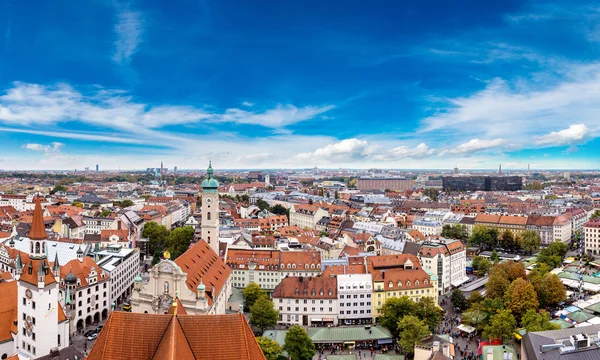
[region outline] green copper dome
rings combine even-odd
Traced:
[[[138,275],[134,278],[134,282],[141,283],[143,280],[141,276],[139,275]]]
[[[211,162],[209,162],[209,166],[207,170],[207,178],[202,181],[201,185],[204,191],[207,192],[216,192],[219,186],[219,182],[215,179],[213,177],[214,172],[212,166]]]

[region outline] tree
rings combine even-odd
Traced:
[[[484,329],[484,335],[490,339],[506,339],[511,337],[514,332],[516,328],[516,321],[510,310],[503,310],[498,313],[492,316],[488,325]]]
[[[469,306],[472,306],[481,302],[485,299],[479,291],[473,291],[470,295],[468,301]]]
[[[99,215],[99,217],[108,217],[111,213],[112,215],[112,211],[105,209],[103,209]]]
[[[334,195],[334,199],[339,199],[339,194],[337,190],[335,190]]]
[[[590,219],[593,219],[600,218],[600,210],[595,210],[593,214],[591,215]]]
[[[497,246],[498,240],[498,230],[495,228],[485,227],[487,226],[476,225],[473,230],[473,232],[469,240],[470,243],[475,246],[480,246],[484,248],[493,248]]]
[[[121,201],[117,201],[113,202],[114,205],[123,208],[129,207],[134,205],[133,201],[132,201],[128,199]]]
[[[269,209],[270,208],[269,204],[265,201],[261,199],[260,199],[256,202],[256,206],[261,210]]]
[[[250,324],[260,329],[261,333],[268,327],[271,327],[276,325],[279,318],[279,311],[275,309],[272,301],[267,295],[263,295],[257,299],[250,309],[251,315],[250,320]]]
[[[542,277],[538,287],[536,288],[539,301],[541,306],[548,306],[553,307],[557,305],[566,299],[566,289],[564,285],[558,276],[554,274],[548,273]]]
[[[67,191],[67,189],[64,185],[60,184],[57,184],[50,192],[51,196],[52,195],[58,192],[63,192]]]
[[[544,310],[538,311],[531,309],[526,312],[523,316],[521,320],[521,326],[525,328],[529,332],[533,332],[549,330],[556,330],[560,328],[560,326],[555,324],[550,323],[550,316],[548,312]]]
[[[312,359],[316,353],[314,344],[304,329],[297,325],[293,325],[288,331],[285,337],[283,349],[288,353],[289,357],[293,360],[312,360]]]
[[[518,245],[515,240],[515,236],[514,236],[512,231],[511,231],[507,229],[502,232],[501,237],[501,243],[503,248],[512,250],[518,247]]]
[[[430,330],[426,323],[415,316],[411,315],[406,315],[398,322],[397,329],[398,327],[399,338],[398,342],[402,348],[403,352],[411,354],[414,352],[414,347],[416,343],[430,334]]]
[[[547,264],[551,268],[555,268],[561,266],[564,258],[568,250],[568,245],[564,243],[559,241],[555,241],[546,247],[542,249],[537,257],[538,264]]]
[[[249,310],[259,298],[266,295],[266,291],[260,288],[259,284],[252,282],[245,287],[243,291],[245,309]]]
[[[485,258],[481,258],[481,259],[478,264],[477,271],[477,276],[480,278],[486,276],[492,267],[492,263],[489,259]]]
[[[286,208],[280,204],[275,204],[270,210],[273,214],[280,215],[284,215],[289,218],[289,209]]]
[[[75,201],[70,204],[73,206],[75,206],[81,208],[85,207],[83,205],[83,203]]]
[[[468,305],[467,299],[466,298],[463,293],[463,292],[458,289],[454,289],[451,294],[451,301],[454,307],[462,311],[466,309]]]
[[[456,239],[463,240],[467,240],[468,238],[468,232],[466,226],[458,224],[459,225],[453,226],[447,224],[443,226],[441,235],[446,238]]]
[[[519,278],[511,283],[505,295],[504,299],[506,308],[512,311],[516,318],[521,318],[527,310],[533,309],[537,309],[539,305],[539,302],[533,285],[526,280]]]
[[[275,341],[267,337],[261,337],[257,337],[257,341],[264,355],[267,360],[277,360],[277,357],[281,354],[283,350],[281,346]]]
[[[470,308],[462,314],[462,320],[463,322],[476,328],[481,331],[486,323],[487,323],[488,315],[483,309],[483,305],[476,303]]]
[[[428,326],[431,331],[435,331],[442,319],[443,315],[443,310],[437,305],[432,297],[421,297],[418,302],[415,303],[415,309],[414,314]]]
[[[142,237],[149,238],[149,252],[153,254],[157,253],[161,254],[167,249],[167,245],[168,239],[170,235],[170,231],[164,226],[158,224],[154,222],[149,222],[144,225],[144,228],[142,233]]]
[[[194,236],[194,228],[189,226],[177,228],[171,232],[167,242],[167,246],[172,258],[175,259],[185,252],[189,247]]]
[[[490,276],[486,285],[486,297],[491,299],[496,298],[502,298],[506,292],[511,283],[507,278],[507,277],[502,274],[495,274]]]
[[[526,230],[521,234],[520,241],[520,246],[523,251],[529,253],[530,255],[534,252],[538,250],[541,242],[541,239],[539,233],[533,230]]]
[[[490,260],[494,263],[498,263],[500,260],[500,258],[498,252],[494,249],[491,254],[490,256]]]
[[[504,276],[511,282],[518,278],[527,279],[526,271],[522,263],[511,261],[506,263],[496,264],[490,271],[490,276],[497,274]]]
[[[381,315],[379,318],[379,322],[391,332],[396,337],[398,333],[397,329],[399,320],[405,316],[414,313],[415,309],[415,303],[407,296],[403,296],[398,298],[389,298],[383,305],[381,311]]]

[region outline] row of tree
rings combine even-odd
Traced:
[[[404,352],[411,354],[414,350],[414,344],[434,331],[440,323],[443,317],[443,311],[435,302],[433,298],[429,297],[422,297],[416,302],[412,301],[408,296],[403,296],[398,298],[391,298],[386,301],[382,308],[382,314],[378,320],[380,324],[387,328],[398,341]]]
[[[189,247],[194,235],[194,229],[188,226],[184,227],[178,227],[171,231],[164,226],[153,222],[149,222],[144,225],[142,236],[149,239],[149,252],[154,255],[153,264],[156,264],[160,259],[163,253],[168,250],[172,259],[176,258],[185,252]]]
[[[545,309],[551,309],[566,299],[566,289],[559,277],[549,272],[550,267],[546,263],[541,263],[527,275],[523,264],[514,262],[507,262],[495,265],[489,270],[490,276],[486,286],[486,294],[485,299],[479,292],[473,292],[469,299],[465,299],[463,294],[458,290],[453,291],[451,298],[453,305],[461,310],[467,309],[463,314],[463,322],[473,326],[479,330],[483,330],[484,336],[494,339],[509,338],[518,326],[524,327],[529,331],[538,331],[556,328],[550,321],[549,313]],[[558,245],[552,248],[563,248]]]

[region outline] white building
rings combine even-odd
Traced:
[[[120,304],[127,299],[132,294],[134,281],[140,270],[140,260],[139,249],[134,249],[119,247],[108,247],[99,251],[95,251],[91,255],[97,259],[97,264],[105,271],[109,274],[110,280],[110,303]]]
[[[321,275],[321,258],[319,253],[315,251],[287,251],[255,249],[228,249],[226,259],[226,263],[232,271],[232,286],[238,288],[244,288],[251,283],[256,283],[263,289],[270,292],[274,290],[286,276],[294,276],[311,277]]]
[[[202,201],[201,213],[202,213],[201,237],[212,249],[219,257],[225,254],[220,254],[219,245],[219,196],[218,192],[219,184],[217,180],[213,178],[213,171],[212,164],[209,164],[209,167],[207,171],[207,178],[202,181],[202,195],[201,193]]]
[[[93,259],[83,255],[81,248],[78,252],[78,258],[70,261],[60,267],[60,299],[61,305],[66,309],[67,315],[71,319],[70,330],[71,333],[107,319],[111,310],[110,293],[110,281],[108,273],[99,267]]]
[[[315,229],[319,220],[329,215],[328,211],[319,207],[315,205],[301,204],[294,204],[290,209],[290,217],[289,222],[290,226],[298,226],[301,228],[311,229]]]
[[[589,254],[596,255],[600,254],[600,219],[595,219],[585,223],[583,226],[584,238],[584,247],[585,251]]]
[[[432,235],[441,235],[443,226],[443,224],[441,221],[426,219],[420,219],[413,222],[412,227],[413,229],[417,230],[423,234],[427,236]]]
[[[102,230],[113,229],[117,229],[116,220],[111,218],[103,218],[83,217],[82,221],[85,225],[85,234],[100,234]]]
[[[315,325],[337,325],[338,321],[338,311],[337,282],[336,277],[287,277],[278,285],[272,295],[275,308],[279,310],[280,316],[278,323],[285,324],[306,326]]]
[[[179,299],[187,314],[225,314],[227,302],[231,294],[231,288],[230,275],[231,271],[204,240],[201,240],[174,261],[166,259],[161,261],[150,269],[150,281],[146,284],[142,284],[142,277],[136,277],[134,283],[134,289],[131,300],[133,312],[160,314],[168,312],[175,298]]]
[[[430,240],[420,244],[418,255],[422,268],[430,271],[438,277],[438,287],[439,295],[443,295],[454,287],[457,287],[470,279],[466,275],[466,247],[460,240],[444,239],[438,240]]]
[[[343,275],[337,275],[338,303],[339,313],[338,318],[340,324],[345,325],[367,324],[372,322],[372,308],[372,274],[345,274]]]

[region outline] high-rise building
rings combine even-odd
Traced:
[[[370,178],[361,178],[357,179],[357,189],[362,191],[369,190],[384,190],[388,189],[394,191],[400,191],[413,189],[414,185],[414,181],[412,179],[400,178],[374,177]]]
[[[202,205],[201,209],[202,219],[201,234],[203,240],[205,240],[217,255],[221,256],[219,249],[219,197],[218,193],[219,183],[213,176],[213,169],[210,161],[207,171],[207,177],[201,182],[202,192]]]
[[[178,169],[178,167],[176,166],[174,166],[173,171],[175,174],[177,173]]]
[[[516,191],[522,189],[522,178],[519,176],[462,176],[455,177],[443,177],[443,185],[444,191]]]
[[[96,172],[99,172],[99,166],[100,165],[96,164]]]

